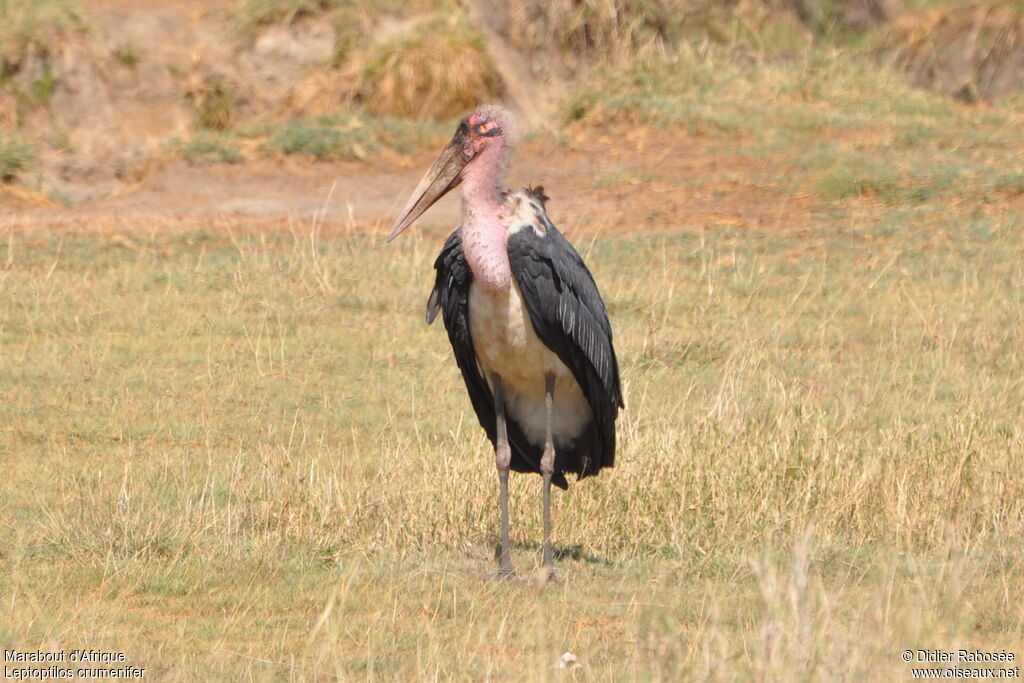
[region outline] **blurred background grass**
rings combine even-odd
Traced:
[[[968,102],[988,102],[1019,113],[1024,100],[1024,8],[1013,0],[946,2],[942,0],[580,0],[493,2],[489,0],[419,0],[413,3],[340,0],[249,0],[198,6],[188,12],[189,29],[199,37],[180,49],[144,44],[159,33],[159,25],[118,31],[104,10],[66,0],[6,0],[0,6],[0,120],[9,141],[33,143],[31,154],[46,161],[42,168],[4,161],[5,179],[59,192],[61,167],[51,159],[89,157],[103,172],[183,154],[190,163],[221,162],[286,154],[356,158],[369,154],[366,136],[409,149],[393,120],[377,135],[376,119],[449,121],[482,100],[507,100],[525,116],[529,129],[557,131],[599,113],[618,121],[626,109],[661,123],[728,134],[738,125],[754,128],[762,106],[804,110],[794,123],[815,115],[807,110],[832,104],[823,88],[847,89],[839,117],[850,104],[873,126],[873,113],[860,96],[880,70],[903,75],[910,84]],[[301,120],[326,116],[330,122],[361,120],[369,133],[361,140],[334,135],[331,122],[314,131]],[[211,145],[206,129],[221,131],[218,153],[190,151]],[[230,138],[259,129],[260,144],[238,144]],[[294,139],[297,125],[304,129],[304,144],[282,144],[281,137]],[[119,144],[104,145],[114,131]],[[741,90],[757,98],[739,101]],[[911,102],[924,96],[905,90]]]

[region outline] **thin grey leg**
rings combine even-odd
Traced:
[[[544,451],[540,463],[540,467],[543,478],[543,518],[544,534],[543,551],[542,582],[561,583],[554,572],[553,557],[552,530],[551,513],[551,481],[553,473],[555,460],[555,452],[553,440],[553,399],[555,379],[554,375],[549,373],[545,378],[546,434]]]
[[[499,579],[516,578],[516,573],[510,557],[510,533],[508,485],[511,455],[511,451],[508,441],[506,419],[503,398],[502,380],[499,375],[493,373],[491,377],[496,419],[496,462],[499,478],[499,503],[501,519],[501,545],[499,565],[499,570],[492,578]]]

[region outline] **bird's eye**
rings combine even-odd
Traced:
[[[475,135],[482,137],[494,137],[502,134],[502,130],[498,122],[491,120],[485,120],[473,126],[473,131]]]
[[[463,134],[463,135],[468,134],[469,130],[469,126],[466,121],[462,121],[458,127],[457,132]]]

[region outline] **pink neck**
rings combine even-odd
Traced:
[[[503,144],[494,144],[486,148],[466,169],[462,187],[462,248],[475,280],[492,292],[498,293],[508,289],[512,278],[506,243],[507,233],[501,218],[502,203],[500,189],[505,163],[504,157],[505,149]]]

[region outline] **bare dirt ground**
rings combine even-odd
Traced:
[[[652,130],[581,132],[572,143],[553,146],[538,139],[527,141],[517,153],[508,180],[508,185],[541,184],[552,198],[549,209],[554,220],[567,232],[664,231],[722,226],[757,229],[802,228],[811,220],[815,202],[809,197],[791,196],[777,186],[786,168],[769,160],[740,157],[710,147],[701,141]],[[177,160],[168,162],[138,182],[112,195],[68,207],[6,209],[4,221],[8,230],[65,233],[182,231],[198,229],[221,230],[306,229],[317,215],[322,217],[324,231],[365,231],[383,233],[430,162],[433,152],[370,162],[327,163],[288,158],[282,160],[193,166]],[[424,223],[443,232],[457,224],[459,207],[455,192],[430,210]]]

